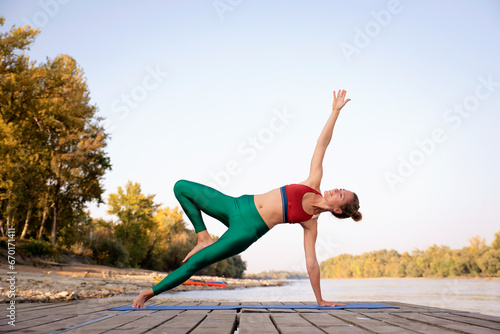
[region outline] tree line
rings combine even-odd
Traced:
[[[304,272],[294,271],[272,270],[268,270],[255,274],[250,274],[246,275],[247,278],[260,279],[272,279],[277,280],[298,279],[306,279],[308,278],[308,274]]]
[[[141,194],[140,184],[130,182],[123,188],[119,187],[118,192],[110,195],[108,201],[108,213],[115,216],[116,220],[92,219],[85,206],[90,202],[104,203],[102,196],[104,192],[102,180],[106,172],[111,170],[111,161],[105,150],[109,139],[102,124],[104,119],[97,116],[98,108],[91,103],[90,94],[83,70],[71,56],[62,54],[39,64],[29,58],[28,51],[40,31],[27,26],[14,28],[0,34],[0,235],[5,238],[8,228],[14,228],[17,240],[31,240],[21,244],[27,254],[55,256],[58,252],[56,248],[89,256],[99,263],[118,266],[128,266],[170,271],[180,266],[183,258],[196,244],[196,234],[187,228],[178,208],[161,207],[153,201],[154,196]],[[247,266],[240,256],[235,256],[203,270],[200,274],[236,277],[241,277]],[[0,28],[6,19],[0,16]]]
[[[82,68],[69,55],[60,55],[43,63],[38,64],[30,59],[27,52],[40,30],[24,26],[0,33],[0,234],[5,237],[5,228],[14,227],[21,239],[30,238],[49,239],[53,246],[65,236],[84,215],[85,205],[91,201],[103,202],[101,196],[104,190],[101,181],[106,171],[111,169],[110,159],[105,151],[108,137],[100,123],[102,119],[96,116],[97,106],[90,104],[90,96]],[[4,25],[4,18],[0,16],[0,26]]]
[[[415,250],[411,252],[405,252],[401,254],[395,250],[380,250],[357,255],[343,254],[329,259],[321,263],[321,272],[323,278],[362,278],[385,277],[424,277],[431,278],[454,277],[483,277],[500,276],[500,231],[495,234],[495,240],[488,246],[483,238],[476,236],[469,240],[469,246],[458,249],[452,249],[447,246],[440,246],[434,245],[425,250]]]
[[[116,216],[118,220],[91,219],[82,222],[77,232],[80,237],[74,241],[74,250],[91,256],[97,260],[100,264],[118,266],[130,266],[169,272],[182,265],[182,261],[187,254],[197,244],[197,237],[195,231],[188,228],[178,207],[173,208],[163,207],[154,202],[154,195],[146,195],[142,193],[140,184],[129,181],[124,188],[119,187],[117,192],[110,195],[108,201],[108,214]],[[205,275],[241,278],[246,268],[246,262],[242,260],[240,255],[236,255],[201,270],[198,274]],[[211,236],[216,240],[217,236]]]

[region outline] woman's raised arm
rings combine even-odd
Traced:
[[[333,97],[332,111],[319,137],[312,157],[309,176],[307,180],[302,183],[319,190],[323,172],[322,164],[326,150],[331,140],[334,127],[340,111],[350,99],[345,100],[346,90],[340,90],[336,93],[334,90]]]

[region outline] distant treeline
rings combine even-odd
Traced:
[[[293,271],[292,272],[288,271],[279,271],[272,270],[268,271],[264,271],[257,274],[249,274],[245,276],[246,278],[263,279],[274,279],[278,280],[295,279],[303,279],[308,278],[307,274],[303,272]]]
[[[381,250],[355,255],[344,254],[329,259],[321,263],[322,278],[362,278],[385,277],[425,277],[429,278],[450,277],[483,277],[500,276],[500,232],[497,232],[491,246],[486,245],[484,238],[477,236],[469,240],[470,245],[461,249],[452,249],[447,246],[440,246],[434,245],[425,250],[415,250],[410,253],[406,252],[401,254],[395,250]]]

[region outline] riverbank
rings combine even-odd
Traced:
[[[17,274],[15,284],[17,302],[47,302],[73,300],[92,298],[101,298],[122,295],[135,295],[150,288],[158,282],[154,278],[163,279],[168,273],[148,270],[129,268],[120,268],[76,263],[70,264],[59,264],[47,262],[45,267],[39,267],[20,265],[16,265]],[[192,279],[219,281],[227,281],[227,288],[185,285],[178,286],[168,292],[174,292],[194,290],[229,289],[256,287],[279,286],[287,283],[282,281],[278,281],[254,279],[239,279],[205,276],[193,276]],[[7,288],[9,285],[6,280],[9,276],[7,265],[3,264],[0,267],[0,281],[4,287],[0,298],[0,302],[6,302],[10,301]]]

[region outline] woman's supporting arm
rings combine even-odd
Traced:
[[[346,90],[340,90],[336,93],[334,90],[333,94],[334,98],[332,106],[332,112],[329,117],[317,141],[317,144],[315,148],[311,162],[309,178],[304,183],[316,189],[319,189],[323,173],[323,169],[322,165],[326,150],[331,141],[333,130],[341,109],[350,99],[345,100]]]
[[[301,224],[304,229],[304,247],[305,251],[306,263],[307,270],[312,288],[319,306],[345,306],[345,304],[336,303],[330,302],[323,300],[321,292],[320,281],[320,267],[317,260],[316,255],[315,246],[317,235],[317,219],[313,219],[308,221]]]

